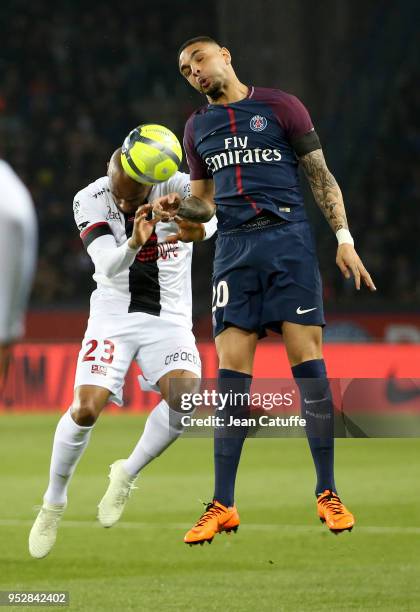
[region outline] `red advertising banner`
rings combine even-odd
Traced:
[[[324,342],[347,343],[353,342],[357,343],[368,342],[411,343],[420,344],[420,313],[400,313],[396,312],[384,313],[356,313],[352,312],[344,313],[334,313],[327,310],[325,314],[327,324],[323,332]],[[197,338],[207,338],[211,333],[211,315],[194,322],[194,332]]]
[[[324,331],[324,340],[331,342],[366,342],[382,341],[396,343],[420,343],[420,313],[351,313],[341,314],[331,313],[327,311],[326,315],[327,325]],[[88,315],[88,311],[66,311],[55,310],[51,311],[29,311],[27,316],[25,341],[29,342],[50,341],[54,342],[63,341],[68,342],[79,341],[85,332]],[[200,338],[210,338],[212,333],[211,315],[200,318],[194,325],[194,334]]]
[[[348,342],[381,341],[393,343],[420,343],[420,315],[417,313],[390,313],[386,314],[372,313],[361,313],[341,314],[327,313],[326,317],[327,323],[324,333],[324,340],[328,342],[337,342],[335,341]]]
[[[36,411],[46,411],[63,410],[72,403],[74,376],[79,344],[43,344],[27,343],[16,346],[8,377],[0,398],[0,410],[11,411],[17,410]],[[324,354],[330,378],[387,378],[391,376],[402,378],[420,378],[420,345],[414,344],[326,344]],[[254,371],[254,378],[289,378],[291,375],[284,348],[280,343],[262,341],[258,347]],[[157,395],[153,393],[146,393],[141,390],[137,378],[140,370],[134,363],[127,374],[124,392],[124,406],[121,410],[140,411],[149,410],[156,404]],[[217,377],[217,359],[213,342],[198,343],[203,367],[203,377],[208,379]],[[112,405],[110,410],[119,410],[116,406]]]

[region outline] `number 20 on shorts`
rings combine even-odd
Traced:
[[[229,290],[227,282],[223,280],[218,283],[217,286],[213,286],[212,312],[215,312],[217,308],[221,308],[226,306],[228,302],[229,298]]]

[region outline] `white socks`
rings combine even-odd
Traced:
[[[53,445],[50,468],[50,481],[43,500],[50,504],[65,504],[67,500],[67,489],[76,467],[89,441],[93,426],[87,427],[77,425],[71,415],[71,407],[62,416],[57,425]],[[148,416],[143,433],[135,448],[123,465],[125,470],[131,477],[135,477],[141,469],[158,456],[179,437],[183,430],[181,420],[184,415],[171,409],[163,398]]]
[[[72,476],[77,465],[89,441],[93,426],[87,427],[77,425],[71,416],[71,407],[62,416],[57,426],[54,438],[50,468],[50,479],[48,488],[44,496],[44,501],[50,504],[65,504],[67,501],[67,489]]]
[[[181,419],[185,415],[171,409],[168,405],[166,401],[162,399],[160,403],[154,408],[147,419],[143,433],[135,448],[123,465],[126,472],[132,477],[137,476],[138,472],[161,453],[179,437],[183,430]]]

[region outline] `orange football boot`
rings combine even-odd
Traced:
[[[205,541],[211,543],[215,534],[223,532],[230,534],[231,531],[237,532],[240,522],[239,515],[235,506],[230,507],[226,507],[214,499],[212,503],[207,504],[205,511],[195,525],[187,533],[184,538],[184,542],[191,546],[197,544],[203,545]]]
[[[318,496],[317,501],[318,516],[323,523],[325,522],[329,529],[336,535],[345,530],[351,531],[355,523],[354,517],[348,509],[344,505],[337,494],[330,490],[325,490],[322,494]]]

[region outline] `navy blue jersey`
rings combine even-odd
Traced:
[[[237,102],[223,105],[209,104],[193,113],[185,126],[184,146],[192,180],[214,179],[219,231],[235,228],[265,209],[288,221],[300,221],[306,219],[298,173],[298,160],[292,145],[293,141],[314,130],[308,111],[296,97],[281,90],[251,87],[246,98]]]

